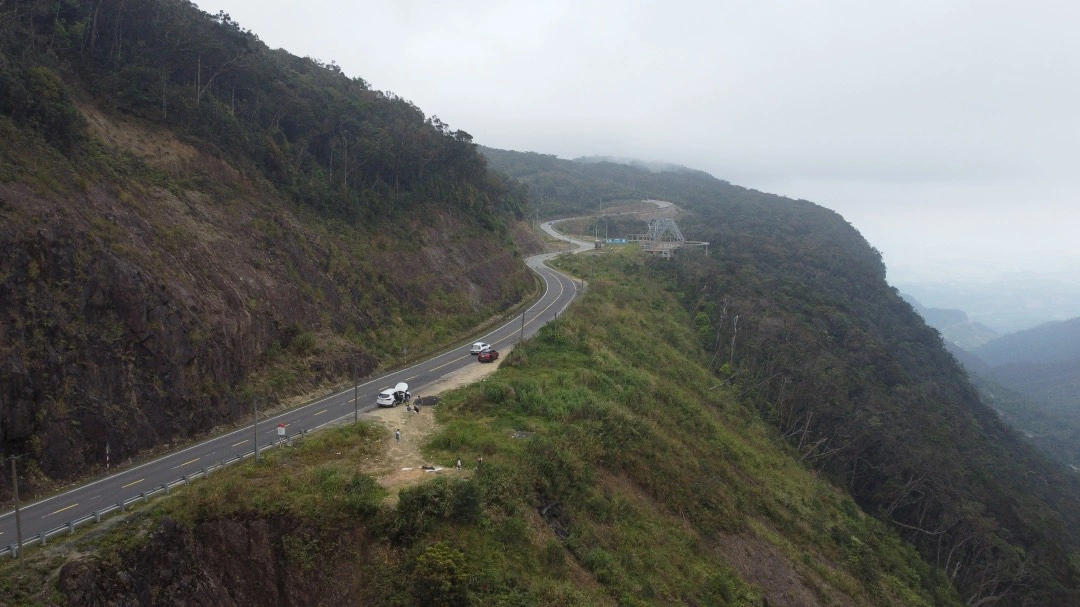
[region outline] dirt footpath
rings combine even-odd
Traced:
[[[437,429],[435,418],[435,407],[421,405],[419,413],[412,412],[401,405],[391,408],[379,408],[360,416],[366,420],[382,425],[389,431],[385,451],[373,461],[369,470],[391,494],[388,500],[396,504],[398,491],[402,488],[421,483],[437,474],[460,475],[471,474],[476,462],[462,460],[462,470],[458,471],[452,466],[445,468],[436,466],[434,470],[425,470],[421,466],[432,466],[423,457],[420,447]],[[430,397],[439,395],[446,391],[478,381],[494,373],[510,349],[500,351],[500,358],[493,363],[474,363],[427,385],[416,387],[411,390],[414,402],[420,397],[426,400]],[[395,430],[400,430],[400,441],[395,436]]]

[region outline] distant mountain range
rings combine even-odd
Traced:
[[[903,297],[922,315],[926,322],[940,332],[949,350],[966,369],[985,400],[1010,422],[1053,457],[1072,466],[1080,467],[1080,318],[1042,324],[1034,328],[999,336],[980,323],[971,321],[964,311],[924,307],[909,294]]]
[[[1014,363],[1048,363],[1063,362],[1080,359],[1080,317],[1065,321],[1045,323],[1034,328],[1005,335],[979,345],[973,352],[992,366],[1004,365]]]
[[[604,155],[595,155],[593,156],[581,157],[574,159],[574,162],[589,164],[601,163],[606,162],[630,166],[646,170],[652,173],[666,172],[685,173],[691,173],[700,172],[699,170],[673,163],[668,162],[650,161],[644,161],[639,159]]]
[[[941,279],[942,268],[934,271],[889,266],[889,282],[901,291],[932,307],[963,310],[970,319],[989,327],[999,334],[1006,334],[1031,328],[1047,322],[1060,321],[1080,316],[1080,281],[1071,267],[1047,268],[1040,272],[1020,272],[1002,271],[992,266],[977,263],[959,264],[947,268],[949,279]]]
[[[993,381],[1030,400],[1032,405],[1018,409],[1017,416],[1030,409],[1037,416],[1029,421],[1027,428],[1036,433],[1037,441],[1051,443],[1051,454],[1063,453],[1065,462],[1080,468],[1080,317],[1066,321],[1047,323],[1031,329],[1003,336],[975,349],[974,354],[991,368],[986,374]]]
[[[972,350],[993,340],[999,336],[994,330],[981,323],[971,320],[965,311],[955,309],[929,308],[924,306],[909,294],[904,293],[900,295],[917,310],[929,325],[937,329],[946,341],[951,342],[967,350]]]

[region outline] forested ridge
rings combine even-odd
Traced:
[[[0,66],[0,109],[17,123],[33,126],[56,146],[72,154],[85,133],[63,80],[76,79],[83,93],[106,101],[111,110],[145,118],[176,129],[242,164],[253,164],[273,185],[320,213],[343,218],[382,218],[387,211],[434,198],[480,213],[518,209],[521,201],[497,175],[488,173],[467,132],[451,128],[395,94],[372,90],[364,79],[346,77],[337,66],[269,48],[223,12],[210,16],[186,0],[23,1],[0,6],[4,59]]]
[[[249,415],[257,398],[266,409],[402,361],[405,355],[443,346],[537,289],[515,242],[525,189],[488,169],[468,136],[391,93],[379,92],[333,65],[271,49],[225,14],[209,15],[185,0],[10,0],[0,3],[0,243],[0,439],[3,453],[29,454],[19,462],[26,495],[104,467],[108,446],[115,466],[149,449],[172,446]]]
[[[387,410],[393,426],[363,422],[314,433],[292,448],[269,451],[261,464],[248,460],[137,511],[112,534],[72,538],[73,558],[41,550],[10,589],[21,600],[62,597],[71,604],[188,602],[243,605],[504,605],[516,607],[690,605],[757,607],[953,606],[963,604],[943,571],[928,564],[889,527],[861,512],[852,499],[793,458],[756,415],[742,388],[716,381],[689,310],[681,308],[663,263],[629,249],[604,255],[561,258],[559,265],[589,285],[575,305],[504,356],[492,376],[441,396],[438,406],[418,414]],[[401,485],[397,459],[389,471],[384,458],[400,444],[389,431],[401,419],[402,441],[410,440],[432,414],[440,426],[423,444],[423,462],[437,469],[423,479]]]
[[[312,460],[283,476],[252,465],[215,479],[144,520],[94,564],[65,567],[66,596],[188,596],[194,586],[211,605],[279,570],[337,597],[457,604],[753,604],[774,579],[716,556],[732,545],[783,564],[811,598],[826,604],[1078,605],[1080,491],[1076,478],[1039,455],[980,401],[939,339],[886,282],[880,255],[840,216],[813,204],[746,190],[692,170],[652,172],[611,162],[572,163],[548,156],[486,150],[493,174],[467,134],[329,64],[269,48],[225,14],[207,15],[185,0],[0,0],[0,138],[0,443],[5,453],[27,453],[19,469],[31,490],[101,467],[105,440],[117,459],[185,440],[248,415],[254,398],[276,403],[401,361],[399,352],[445,343],[522,298],[534,287],[510,234],[533,188],[539,217],[587,214],[602,200],[669,199],[683,207],[680,225],[689,238],[711,242],[710,256],[565,262],[594,282],[592,299],[514,354],[502,379],[471,387],[447,400],[448,427],[432,442],[432,455],[447,466],[461,453],[488,458],[474,481],[440,481],[402,492],[398,508],[383,507],[381,489],[355,466],[385,437],[366,425],[325,436],[296,456]],[[245,562],[236,536],[265,548],[243,584],[202,585],[222,562]],[[323,462],[324,452],[349,448],[356,459]],[[818,474],[850,493],[854,503],[815,481]],[[307,604],[284,587],[280,603]],[[637,232],[643,227],[622,219],[614,229]],[[918,548],[922,562],[893,533]]]
[[[687,212],[677,220],[687,238],[712,242],[709,256],[683,254],[657,272],[682,293],[683,304],[694,314],[702,345],[713,353],[713,371],[753,395],[760,415],[790,444],[796,457],[846,488],[866,511],[888,522],[917,547],[928,561],[944,569],[970,604],[1073,604],[1079,600],[1077,571],[1080,534],[1080,489],[1075,475],[1048,461],[983,403],[939,337],[887,283],[880,255],[840,215],[806,201],[792,200],[734,186],[699,172],[650,172],[611,163],[588,164],[502,151],[488,156],[496,168],[508,167],[526,184],[555,179],[561,189],[583,200],[566,213],[593,213],[590,197],[597,188],[623,187],[626,194],[676,201]]]
[[[961,359],[988,402],[1011,420],[1054,458],[1074,467],[1080,466],[1080,349],[1077,345],[1080,338],[1080,318],[1066,321],[1047,323],[1028,330],[1004,335],[962,354]]]

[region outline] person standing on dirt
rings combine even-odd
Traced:
[[[395,432],[395,437],[396,441],[400,442],[401,434],[401,433],[400,429],[396,429]]]

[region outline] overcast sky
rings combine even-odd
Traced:
[[[396,93],[487,146],[561,156],[611,155],[681,163],[740,185],[811,200],[839,212],[885,255],[891,278],[906,270],[948,274],[982,260],[998,268],[1040,269],[1052,267],[1080,274],[1080,157],[1080,3],[1059,0],[1011,1],[705,1],[549,0],[526,2],[492,1],[201,0],[198,6],[213,14],[222,9],[272,47],[338,64],[347,75],[365,78],[373,88]]]

